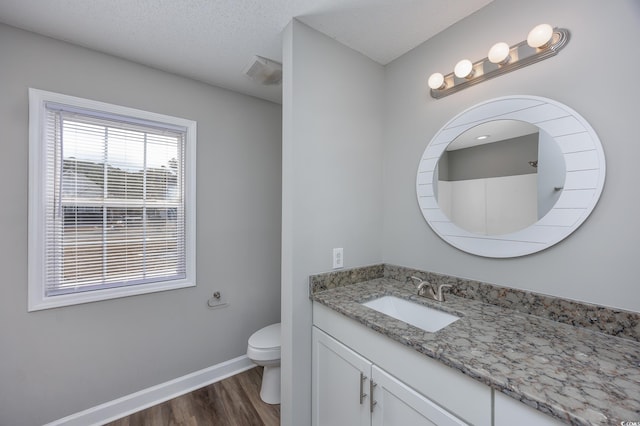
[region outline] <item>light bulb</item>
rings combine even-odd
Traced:
[[[508,44],[504,42],[495,43],[491,48],[488,53],[488,58],[491,63],[502,65],[508,63],[510,59],[510,48]]]
[[[527,43],[530,47],[535,48],[542,48],[546,47],[551,40],[553,36],[553,28],[548,24],[540,24],[533,28],[529,33],[527,39]]]
[[[445,87],[444,78],[443,74],[439,73],[432,73],[428,80],[428,85],[431,89],[436,90],[442,89]]]
[[[460,78],[464,78],[468,79],[472,77],[474,72],[473,69],[473,65],[469,59],[463,59],[457,63],[454,69],[454,73],[456,77]]]

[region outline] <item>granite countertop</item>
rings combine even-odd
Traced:
[[[539,410],[574,425],[619,425],[623,421],[640,421],[640,343],[580,327],[565,324],[475,300],[448,295],[445,302],[438,302],[416,295],[414,285],[388,278],[379,278],[312,293],[312,299],[364,325],[451,367]],[[457,315],[460,319],[435,333],[427,332],[366,307],[360,304],[384,295],[391,295],[415,301]]]

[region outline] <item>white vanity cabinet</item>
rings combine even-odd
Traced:
[[[371,329],[319,303],[313,302],[313,333],[312,412],[313,426],[334,426],[445,425],[505,426],[515,424],[523,426],[558,426],[563,424],[560,420],[544,414],[477,381]],[[371,412],[371,402],[375,403]]]
[[[313,387],[312,426],[402,426],[406,425],[419,426],[460,426],[466,424],[388,373],[313,326],[313,368],[312,379]]]
[[[341,425],[370,426],[370,411],[368,395],[368,381],[372,364],[364,358],[317,329],[312,327],[312,357],[313,361],[312,372],[312,426],[337,426]]]
[[[559,420],[553,417],[546,415],[541,412],[522,403],[499,392],[495,392],[495,407],[494,405],[495,415],[494,426],[512,426],[517,424],[519,426],[560,426],[564,424]]]
[[[373,364],[371,379],[372,384],[370,397],[374,404],[372,408],[371,421],[371,426],[403,426],[407,425],[424,426],[461,426],[467,424],[438,406],[434,403],[383,370]]]
[[[313,366],[312,380],[313,392],[312,412],[314,426],[349,424],[354,425],[369,424],[366,419],[349,423],[340,421],[342,414],[332,423],[322,421],[332,415],[326,411],[343,412],[355,416],[353,403],[367,415],[369,408],[370,383],[368,379],[363,383],[363,393],[367,393],[367,398],[361,405],[359,395],[361,373],[379,384],[373,388],[375,406],[371,420],[373,425],[405,425],[413,423],[397,422],[393,419],[415,416],[426,418],[424,422],[416,425],[442,425],[453,424],[490,425],[492,421],[492,392],[489,387],[477,381],[371,329],[315,301],[313,305],[313,317],[314,329],[312,362]],[[437,417],[431,417],[440,420],[425,422],[436,411],[450,415],[451,424]],[[328,382],[333,376],[339,376],[332,385]],[[339,367],[332,366],[339,363],[344,363]],[[376,418],[379,412],[382,419]],[[353,378],[346,379],[347,374]]]

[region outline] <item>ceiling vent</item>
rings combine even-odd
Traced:
[[[273,60],[261,56],[255,55],[250,63],[245,68],[243,72],[244,74],[253,80],[263,85],[277,85],[281,83],[282,79],[282,64]]]

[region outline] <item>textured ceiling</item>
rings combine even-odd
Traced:
[[[281,103],[281,86],[261,86],[244,75],[243,71],[255,54],[282,62],[282,31],[293,17],[382,64],[387,63],[487,4],[492,0],[184,0],[0,0],[0,22],[66,41],[239,92]]]

